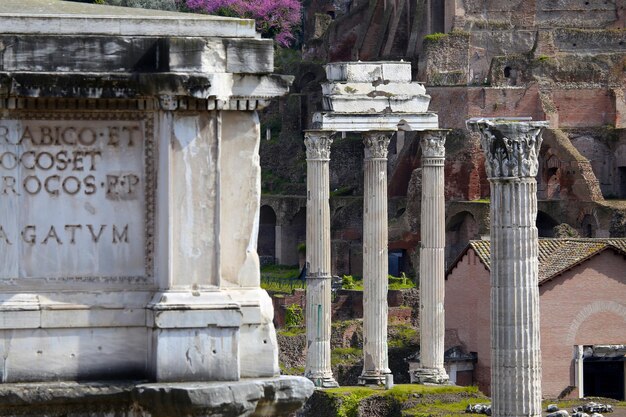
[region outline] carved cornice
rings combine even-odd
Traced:
[[[387,159],[388,153],[388,146],[393,132],[363,132],[363,141],[365,148],[365,159]]]
[[[420,144],[422,151],[422,157],[427,158],[445,158],[445,142],[447,134],[447,131],[427,131],[422,134],[420,140]]]
[[[305,133],[305,137],[304,141],[306,149],[307,160],[330,160],[330,150],[333,139],[334,132],[326,131],[320,132],[309,131]]]
[[[547,122],[513,121],[494,121],[486,119],[481,119],[472,121],[468,121],[467,125],[470,130],[480,133],[481,146],[486,158],[485,167],[488,178],[534,178],[538,171],[538,156],[542,140],[541,133],[543,128],[548,126]]]

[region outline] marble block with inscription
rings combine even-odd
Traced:
[[[0,318],[0,375],[2,382],[116,378],[151,379],[158,381],[236,381],[242,378],[276,377],[279,373],[272,305],[267,293],[261,289],[256,244],[260,193],[259,120],[256,111],[287,91],[291,79],[273,74],[273,41],[258,38],[251,20],[112,7],[48,0],[3,0],[0,4]]]

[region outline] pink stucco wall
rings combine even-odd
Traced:
[[[556,397],[570,385],[574,385],[573,356],[573,346],[578,345],[609,344],[626,344],[626,258],[610,250],[605,251],[544,284],[540,288],[542,369],[542,387],[544,397]],[[446,328],[449,332],[456,333],[467,351],[478,352],[478,361],[475,371],[475,379],[481,390],[488,394],[490,379],[490,360],[489,273],[470,248],[447,278],[445,306],[446,312]]]

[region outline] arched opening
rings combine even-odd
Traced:
[[[597,226],[595,219],[592,215],[586,214],[583,218],[581,222],[581,235],[588,238],[595,237]]]
[[[480,237],[479,232],[479,226],[474,217],[470,212],[462,211],[449,219],[446,228],[446,264],[448,265],[453,262],[469,242],[469,240],[477,239]]]
[[[301,208],[291,219],[281,225],[281,235],[279,245],[281,254],[280,255],[280,260],[281,264],[290,265],[300,265],[303,261],[303,257],[300,255],[299,250],[304,251],[304,245],[306,241],[306,208]]]
[[[260,209],[259,230],[257,247],[257,251],[262,265],[273,264],[276,262],[276,220],[277,222],[275,211],[268,205],[263,205]]]
[[[536,225],[538,232],[539,237],[546,237],[550,238],[554,237],[554,228],[559,224],[552,217],[542,211],[538,211],[536,221]]]

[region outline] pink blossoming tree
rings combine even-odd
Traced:
[[[300,0],[180,0],[189,10],[225,16],[254,19],[258,30],[266,37],[273,37],[278,44],[284,47],[289,46],[295,39],[293,34],[300,24],[301,14],[301,7]]]

